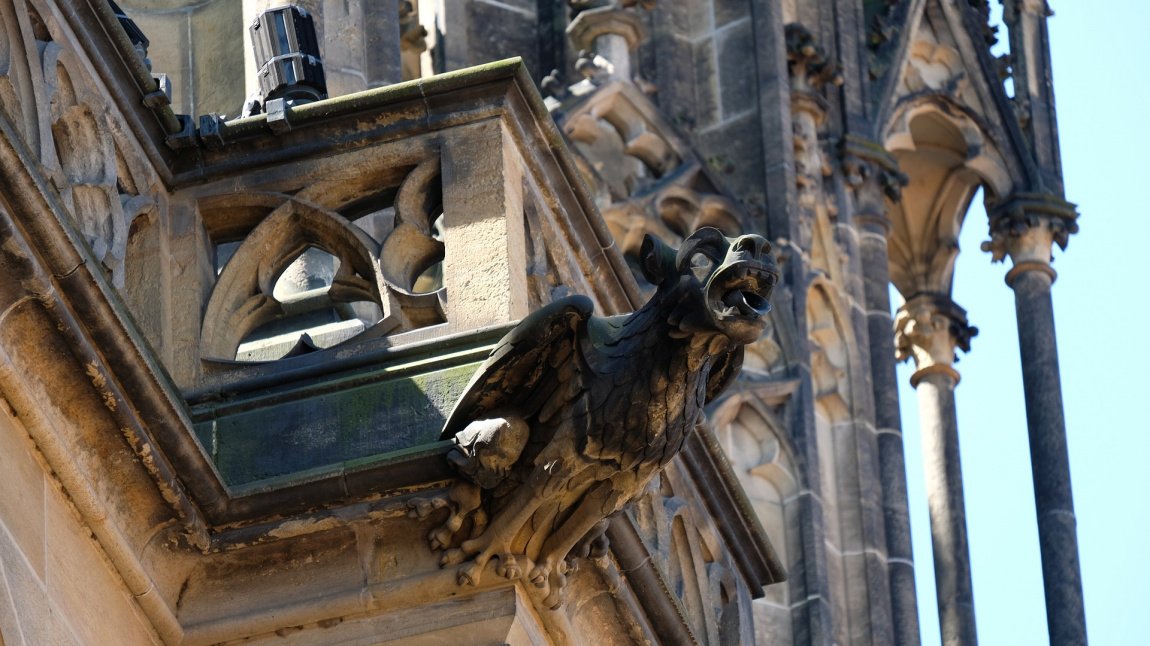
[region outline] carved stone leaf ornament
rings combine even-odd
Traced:
[[[488,562],[495,558],[498,576],[526,579],[546,592],[545,605],[559,606],[572,554],[606,555],[606,520],[638,495],[683,447],[687,437],[704,421],[704,407],[734,379],[742,363],[743,347],[756,341],[763,332],[778,271],[766,240],[753,234],[730,238],[707,226],[688,236],[677,250],[648,235],[639,254],[642,271],[657,290],[645,306],[632,314],[605,318],[593,316],[591,300],[581,296],[563,298],[529,315],[498,344],[466,389],[444,427],[443,437],[455,440],[448,460],[461,477],[449,492],[450,516],[428,536],[433,550],[443,550],[442,566],[460,564],[459,583],[478,584]],[[438,505],[421,500],[413,505],[413,513],[423,518]]]

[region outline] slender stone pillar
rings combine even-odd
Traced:
[[[924,294],[912,298],[900,309],[896,318],[896,345],[901,359],[914,358],[917,369],[910,381],[916,389],[919,401],[925,476],[930,516],[941,639],[943,645],[974,646],[977,641],[968,545],[954,391],[960,377],[953,367],[958,347],[968,352],[970,339],[978,331],[967,323],[964,311],[944,295]]]
[[[1052,245],[1057,242],[1064,249],[1069,235],[1077,230],[1075,207],[1062,199],[1039,195],[1016,195],[991,214],[991,239],[982,249],[993,252],[995,261],[1010,255],[1014,267],[1006,274],[1006,282],[1014,290],[1040,544],[1049,637],[1052,646],[1086,645],[1087,638],[1070,474],[1054,323],[1051,290],[1056,274],[1050,265]]]
[[[878,434],[879,463],[888,565],[894,644],[898,646],[919,646],[920,636],[903,443],[897,382],[892,313],[889,292],[890,282],[887,240],[892,225],[886,214],[887,199],[897,202],[903,177],[898,171],[896,161],[875,144],[850,137],[844,139],[843,154],[844,171],[855,198],[854,223],[859,232],[860,249],[871,363],[872,386],[875,404],[875,423]]]
[[[567,35],[571,42],[577,49],[596,53],[612,63],[612,76],[621,80],[632,81],[632,60],[633,54],[641,43],[648,40],[642,17],[638,12],[611,5],[588,10],[580,10],[567,28]]]

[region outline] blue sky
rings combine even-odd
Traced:
[[[1150,425],[1144,406],[1150,399],[1150,309],[1144,257],[1150,244],[1150,232],[1136,224],[1147,215],[1149,200],[1136,192],[1150,186],[1150,74],[1150,4],[1142,0],[1050,0],[1053,68],[1067,199],[1078,204],[1081,229],[1064,252],[1056,250],[1054,266],[1059,275],[1053,292],[1089,637],[1094,645],[1145,644],[1150,633]],[[981,646],[1047,644],[1047,636],[1013,297],[1003,280],[1008,264],[993,265],[978,245],[987,238],[986,213],[977,203],[968,214],[962,234],[953,295],[981,332],[957,366],[963,378],[956,392],[979,638]],[[917,402],[908,382],[911,370],[905,364],[899,369],[910,490],[920,617],[924,645],[940,643],[917,421]]]

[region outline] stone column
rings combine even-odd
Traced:
[[[1077,231],[1075,207],[1059,198],[1041,195],[1014,195],[991,214],[991,241],[983,244],[983,249],[992,252],[996,261],[1010,256],[1013,266],[1006,276],[1006,282],[1015,292],[1016,310],[1044,583],[1049,639],[1053,646],[1087,644],[1087,638],[1070,474],[1054,323],[1051,290],[1056,274],[1050,265],[1053,243],[1065,248],[1069,235]]]
[[[892,226],[887,214],[887,200],[898,201],[904,177],[898,171],[896,161],[877,145],[848,136],[843,143],[843,170],[856,202],[853,222],[858,231],[871,362],[872,387],[875,404],[875,423],[878,436],[879,462],[895,646],[918,646],[920,639],[903,440],[897,382],[892,313],[889,292],[890,280],[887,241]]]
[[[896,318],[896,345],[900,359],[914,358],[917,370],[910,378],[919,399],[924,465],[932,538],[941,639],[943,645],[972,646],[977,643],[960,459],[954,391],[960,377],[953,367],[958,347],[968,352],[970,339],[978,331],[967,324],[965,312],[946,296],[938,294],[924,294],[912,298],[900,309]]]
[[[647,37],[642,18],[636,10],[625,8],[623,4],[611,3],[605,6],[586,10],[580,10],[567,28],[567,35],[571,42],[577,49],[596,53],[611,63],[611,76],[621,80],[632,81],[632,57],[634,52]]]

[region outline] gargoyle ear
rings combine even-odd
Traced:
[[[660,285],[669,276],[675,273],[674,262],[676,252],[659,239],[650,234],[645,234],[640,251],[640,264],[644,278],[653,285]]]

